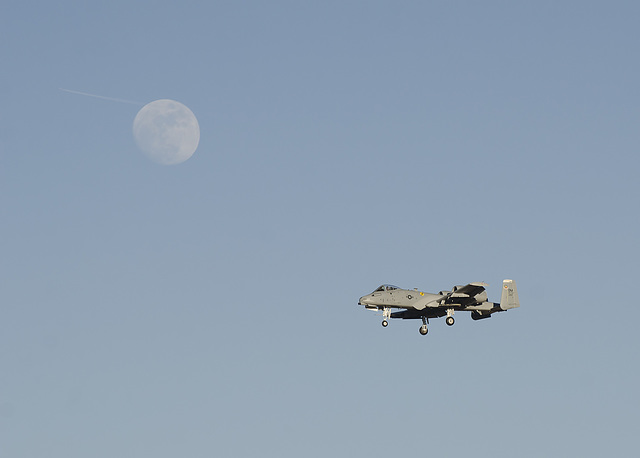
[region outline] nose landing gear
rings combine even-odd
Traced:
[[[382,323],[381,323],[383,327],[387,327],[388,325],[388,318],[390,318],[391,312],[392,311],[388,308],[384,308],[383,311],[383,319]]]

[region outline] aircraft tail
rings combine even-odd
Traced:
[[[500,307],[502,310],[506,310],[519,307],[520,305],[517,290],[516,284],[514,280],[505,279],[503,282],[503,286],[501,298]]]

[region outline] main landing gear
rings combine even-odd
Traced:
[[[454,317],[453,319],[454,310],[452,309],[448,309],[447,312],[447,317],[445,321],[448,326],[452,326],[455,322]]]
[[[428,333],[428,329],[427,325],[428,321],[429,320],[424,317],[422,317],[422,320],[423,324],[419,329],[419,331],[421,335],[425,335]]]

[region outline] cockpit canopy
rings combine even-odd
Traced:
[[[399,287],[391,285],[385,284],[386,285],[382,285],[373,292],[377,292],[390,291],[400,289]]]

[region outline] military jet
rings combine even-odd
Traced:
[[[451,291],[441,291],[436,294],[422,292],[416,289],[410,290],[402,289],[392,285],[382,285],[373,292],[360,298],[359,304],[370,310],[382,310],[383,314],[382,327],[388,326],[388,318],[413,319],[421,319],[423,324],[419,329],[420,334],[425,335],[429,332],[427,325],[430,318],[436,318],[446,316],[446,324],[452,326],[455,321],[453,316],[456,311],[470,311],[472,320],[479,320],[491,317],[493,313],[504,311],[520,306],[515,280],[504,279],[500,304],[489,302],[485,288],[488,284],[481,282],[470,283],[464,286],[454,286]],[[391,309],[405,309],[401,311],[391,312]]]

